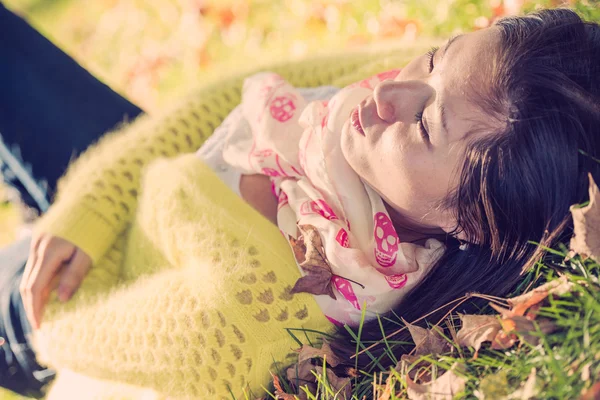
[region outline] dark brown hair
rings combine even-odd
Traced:
[[[455,212],[461,234],[470,244],[462,251],[457,240],[450,240],[446,251],[422,282],[407,295],[393,312],[408,321],[413,321],[471,291],[499,296],[505,295],[518,283],[522,271],[528,269],[540,259],[544,247],[551,247],[571,236],[573,229],[568,207],[587,200],[588,172],[600,183],[600,165],[594,158],[600,158],[600,26],[585,22],[574,12],[567,9],[542,10],[526,16],[502,19],[496,25],[502,37],[492,76],[486,80],[490,85],[477,101],[485,111],[499,121],[500,131],[472,142],[468,147],[457,190],[448,197],[445,205]],[[356,343],[345,329],[340,329],[332,346],[339,355],[350,357],[355,353]],[[364,323],[360,340],[368,343],[383,339],[379,320]],[[385,354],[383,343],[370,351],[386,367],[392,366],[391,358]],[[396,316],[380,319],[387,334],[398,329]],[[364,352],[358,358],[360,369],[369,370],[373,361]],[[411,349],[398,344],[394,349],[396,358]],[[406,334],[400,334],[391,340],[410,341]],[[428,319],[434,324],[443,314],[439,313]]]

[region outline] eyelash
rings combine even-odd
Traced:
[[[426,54],[426,55],[428,62],[429,70],[430,74],[433,70],[434,68],[433,60],[435,55],[439,48],[440,47],[432,47]]]
[[[422,118],[423,118],[423,113],[421,112],[417,112],[419,113],[415,114],[415,118],[417,123],[417,128],[419,131],[421,135],[424,140],[429,141],[429,134],[425,128]]]
[[[429,134],[425,128],[422,118],[424,113],[420,112],[416,114],[415,113],[415,117],[419,131],[421,135],[424,140],[429,141]],[[429,70],[430,74],[433,71],[434,67],[433,61],[435,54],[440,47],[433,47],[426,53],[426,57],[428,61]]]

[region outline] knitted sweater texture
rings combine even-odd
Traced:
[[[68,370],[103,380],[105,386],[124,384],[151,389],[162,397],[175,399],[196,398],[225,399],[259,396],[269,380],[274,361],[286,364],[294,360],[292,349],[298,346],[286,330],[299,328],[325,332],[333,329],[310,294],[291,295],[289,291],[299,276],[291,251],[278,229],[237,196],[201,161],[189,153],[195,151],[239,102],[244,75],[202,87],[178,106],[158,116],[145,116],[107,136],[74,163],[61,182],[56,202],[35,229],[67,239],[84,250],[93,259],[93,267],[70,302],[61,303],[53,296],[46,310],[42,327],[34,337],[39,360],[58,370]],[[331,84],[340,86],[399,65],[398,56],[361,54],[323,58],[269,68],[299,88]]]

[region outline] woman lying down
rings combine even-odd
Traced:
[[[275,73],[261,73],[245,80],[241,103],[195,155],[155,163],[148,169],[125,251],[123,270],[136,269],[131,252],[148,252],[148,242],[162,248],[143,260],[178,266],[170,269],[155,268],[155,275],[167,274],[100,303],[92,314],[82,306],[61,319],[59,311],[39,333],[46,338],[63,337],[45,346],[43,361],[101,378],[123,381],[179,397],[228,398],[251,392],[258,395],[269,380],[272,360],[282,360],[296,345],[285,329],[298,327],[336,334],[331,346],[339,356],[349,358],[357,348],[343,326],[357,327],[363,317],[362,341],[377,341],[395,328],[393,321],[376,318],[392,312],[410,322],[471,291],[500,296],[507,293],[542,254],[542,246],[552,246],[572,233],[569,206],[586,201],[589,172],[599,181],[600,167],[592,157],[600,158],[600,28],[567,10],[554,10],[503,20],[489,28],[453,38],[398,70],[389,71],[340,89],[332,87],[297,89]],[[76,319],[93,325],[103,318],[116,322],[104,331],[108,335],[135,319],[138,326],[129,330],[129,341],[105,352],[79,346],[69,355],[63,354],[82,332],[55,334]],[[196,250],[183,233],[204,244],[207,225],[216,235],[214,242],[247,246],[250,261],[231,248],[213,257],[212,267],[185,275]],[[39,263],[30,262],[21,288],[29,320],[38,328],[43,306],[33,305],[31,287],[50,286]],[[177,238],[166,236],[175,211],[188,217]],[[176,163],[184,172],[177,190],[170,191],[169,170]],[[266,218],[250,215],[242,201],[226,194],[226,185]],[[171,302],[167,316],[156,316],[167,293]],[[198,173],[209,165],[220,179]],[[360,368],[372,361],[363,354],[358,359]],[[64,239],[51,241],[41,232],[44,243],[72,242]],[[378,346],[370,354],[383,355],[383,346]],[[385,356],[381,362],[388,368],[393,362]],[[407,349],[397,345],[397,357]]]

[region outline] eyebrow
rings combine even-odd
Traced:
[[[440,113],[442,126],[446,133],[447,136],[448,134],[447,115],[445,106],[438,100],[438,109]],[[445,47],[443,55],[442,53],[442,59],[439,61],[441,62],[447,53],[451,45],[458,39],[464,35],[465,34],[459,34],[452,37],[448,40],[448,44]]]

